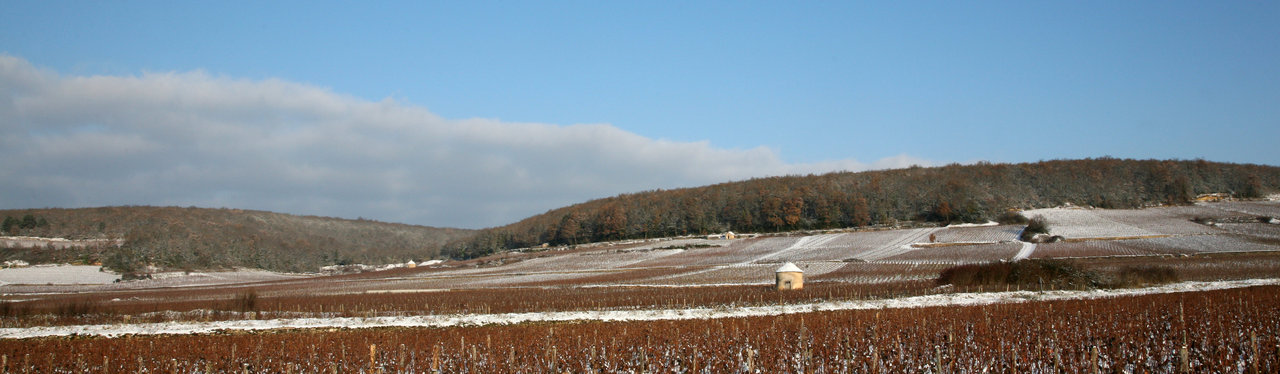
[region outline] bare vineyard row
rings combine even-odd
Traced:
[[[8,372],[163,372],[184,373],[227,372],[279,373],[302,372],[507,373],[511,372],[780,373],[918,373],[1135,372],[1276,372],[1280,365],[1280,285],[1239,289],[1115,298],[959,307],[842,311],[763,317],[651,322],[587,322],[433,329],[314,330],[172,336],[138,336],[112,339],[75,337],[0,341],[0,368]]]
[[[697,307],[770,305],[801,303],[822,300],[847,300],[869,298],[887,298],[937,293],[933,279],[874,284],[830,283],[793,292],[779,293],[767,286],[674,287],[593,287],[581,288],[551,287],[455,290],[444,292],[388,293],[339,295],[303,295],[287,294],[275,296],[254,296],[252,302],[246,299],[254,289],[245,289],[236,293],[211,294],[200,297],[180,290],[166,293],[138,293],[153,301],[114,301],[122,295],[103,295],[13,303],[0,303],[0,327],[20,327],[61,325],[223,320],[255,318],[260,319],[314,317],[359,317],[475,313],[509,313],[594,310],[625,310],[649,308],[675,309]]]
[[[233,287],[195,288],[20,297],[27,300],[0,301],[0,327],[244,319],[249,318],[350,317],[469,313],[501,313],[594,310],[664,309],[691,307],[726,307],[892,297],[966,291],[961,289],[937,289],[936,277],[948,264],[890,263],[849,263],[808,276],[809,286],[798,292],[779,294],[766,285],[725,285],[694,287],[678,282],[689,277],[671,278],[670,286],[635,286],[626,284],[678,274],[670,269],[650,269],[600,273],[580,278],[540,281],[516,287],[440,290],[416,280],[363,279],[366,275]],[[1270,278],[1280,274],[1280,252],[1250,252],[1242,253],[1206,253],[1189,256],[1084,258],[1071,260],[1083,268],[1111,274],[1127,267],[1155,266],[1173,269],[1181,281]],[[735,267],[702,274],[731,276]],[[954,247],[928,248],[920,251],[954,251]],[[256,294],[251,303],[245,297]]]

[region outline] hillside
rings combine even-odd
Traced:
[[[74,209],[42,209],[0,210],[0,217],[6,217],[5,235],[71,239],[78,242],[92,244],[38,249],[8,248],[0,250],[3,260],[21,259],[32,263],[53,262],[101,262],[109,268],[126,273],[139,272],[146,264],[173,269],[208,269],[246,267],[295,272],[313,272],[323,265],[355,263],[378,264],[436,257],[444,243],[471,235],[472,230],[428,227],[370,221],[293,215],[250,210],[130,206]]]
[[[474,236],[449,243],[443,253],[454,258],[473,258],[513,248],[530,247],[545,243],[559,245],[608,240],[702,234],[730,231],[769,232],[877,225],[897,225],[900,221],[971,222],[994,220],[1010,208],[1030,209],[1070,204],[1108,208],[1130,208],[1187,203],[1198,194],[1226,192],[1240,198],[1257,198],[1280,187],[1280,167],[1200,161],[1100,159],[1042,161],[1038,163],[953,165],[932,168],[914,167],[905,169],[764,178],[693,188],[625,194],[557,209],[505,226],[483,230]]]
[[[740,372],[755,361],[759,372],[824,371],[915,372],[948,364],[953,373],[1017,367],[1021,372],[1067,368],[1068,373],[1143,364],[1148,372],[1171,372],[1179,357],[1197,364],[1187,372],[1208,372],[1260,363],[1258,372],[1276,372],[1277,358],[1256,348],[1280,345],[1268,328],[1280,325],[1280,221],[1257,217],[1280,217],[1280,201],[1215,202],[1137,209],[1047,208],[1024,213],[1047,219],[1051,233],[1068,239],[1047,244],[1015,241],[1024,225],[965,225],[727,238],[671,238],[605,243],[562,250],[504,253],[479,259],[358,274],[229,280],[210,285],[211,273],[107,284],[47,284],[42,279],[63,279],[93,267],[0,269],[0,352],[15,358],[35,351],[56,359],[11,362],[13,372],[139,372],[195,368],[207,372],[230,372],[252,367],[271,372],[327,372],[364,370],[464,372],[471,367],[496,372],[579,372],[598,371]],[[803,271],[803,289],[778,290],[776,272],[784,262]],[[794,343],[774,344],[780,336],[813,339],[813,361]],[[1172,343],[1183,333],[1205,337],[1179,351]],[[897,350],[886,360],[872,350],[853,351],[850,347],[886,347]],[[275,338],[287,349],[259,349],[260,340]],[[102,365],[76,355],[103,351]],[[949,336],[981,328],[977,339]],[[980,363],[964,366],[972,354],[988,354]],[[211,346],[228,360],[207,360]],[[1155,352],[1165,359],[1147,359],[1133,351]],[[1223,359],[1224,347],[1245,347]],[[457,349],[441,349],[440,341],[457,342]],[[15,278],[14,271],[40,272]],[[707,370],[687,370],[701,362]]]
[[[904,221],[944,223],[996,220],[1010,208],[1031,209],[1071,204],[1111,208],[1185,204],[1197,194],[1226,192],[1241,198],[1259,197],[1280,187],[1280,167],[1195,161],[1125,160],[1105,158],[1016,164],[980,164],[764,178],[693,188],[632,193],[560,208],[506,226],[476,231],[239,210],[166,207],[108,207],[104,208],[0,210],[5,235],[68,239],[79,242],[58,242],[33,249],[0,243],[0,261],[103,263],[106,267],[127,273],[139,272],[149,265],[172,269],[209,269],[245,267],[294,272],[315,272],[320,266],[353,263],[378,264],[443,256],[464,259],[545,243],[564,245],[610,240],[708,234],[727,231],[764,232],[870,226],[898,226]]]

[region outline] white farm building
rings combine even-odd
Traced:
[[[803,270],[801,269],[791,262],[787,262],[781,267],[775,271],[776,279],[776,286],[778,290],[798,290],[803,288]]]

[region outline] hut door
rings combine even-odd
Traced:
[[[792,289],[792,282],[791,280],[787,280],[783,282],[783,289]]]

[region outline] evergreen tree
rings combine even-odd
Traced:
[[[20,221],[16,219],[11,216],[6,216],[2,224],[3,232],[10,235],[18,234],[15,229],[20,227]]]

